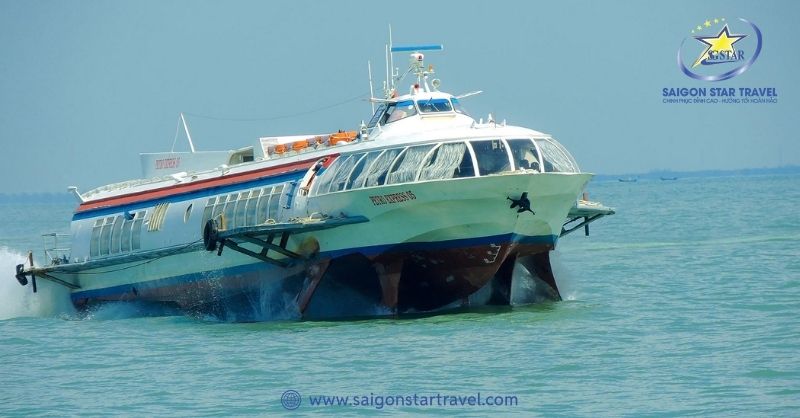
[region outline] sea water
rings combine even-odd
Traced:
[[[22,200],[0,204],[4,216],[0,234],[0,416],[71,415],[283,416],[317,413],[340,416],[392,413],[406,415],[643,416],[701,415],[800,416],[800,175],[742,177],[682,178],[676,181],[592,182],[589,196],[617,209],[617,214],[591,225],[590,238],[578,231],[562,239],[552,261],[565,301],[504,309],[465,310],[436,316],[351,321],[231,323],[154,311],[134,304],[110,304],[84,314],[73,312],[65,291],[40,279],[38,295],[18,285],[13,276],[14,265],[25,260],[27,249],[41,249],[40,233],[67,231],[72,202],[41,203]]]

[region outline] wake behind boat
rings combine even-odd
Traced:
[[[578,200],[592,174],[583,173],[567,150],[548,134],[489,120],[475,120],[462,109],[460,100],[475,93],[457,96],[439,91],[432,67],[425,67],[423,51],[442,49],[438,46],[388,47],[387,68],[393,68],[393,52],[410,52],[410,67],[404,74],[394,68],[383,87],[383,98],[373,98],[374,115],[356,131],[260,138],[253,145],[232,151],[196,152],[184,121],[192,152],[142,153],[143,179],[107,185],[84,193],[71,189],[80,202],[72,218],[69,248],[45,250],[48,266],[17,265],[16,277],[23,286],[42,278],[70,288],[72,302],[81,309],[103,301],[144,301],[174,305],[190,313],[212,314],[231,320],[266,320],[271,312],[290,311],[308,319],[431,311],[466,304],[510,305],[513,283],[518,280],[531,280],[538,293],[561,298],[548,258],[561,236],[582,228],[588,236],[588,224],[614,211],[598,203]],[[413,79],[404,93],[397,87],[408,76]]]

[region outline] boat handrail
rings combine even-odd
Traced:
[[[71,251],[71,247],[61,247],[59,244],[59,239],[63,242],[65,238],[70,238],[71,234],[61,233],[48,233],[46,234],[42,234],[43,246],[45,260],[48,264],[53,265],[65,264],[69,263]]]
[[[136,179],[123,181],[102,186],[96,188],[83,193],[82,195],[87,201],[92,196],[105,192],[109,192],[121,190],[133,187],[157,183],[173,179],[173,176],[164,176],[160,177],[155,177],[144,179]]]

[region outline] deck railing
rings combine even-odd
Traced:
[[[71,248],[67,245],[69,245],[70,234],[54,233],[42,234],[45,261],[51,265],[66,264],[70,262],[70,258]]]

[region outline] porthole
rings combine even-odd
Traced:
[[[193,207],[193,204],[189,204],[185,211],[184,218],[184,223],[186,223],[189,221]]]

